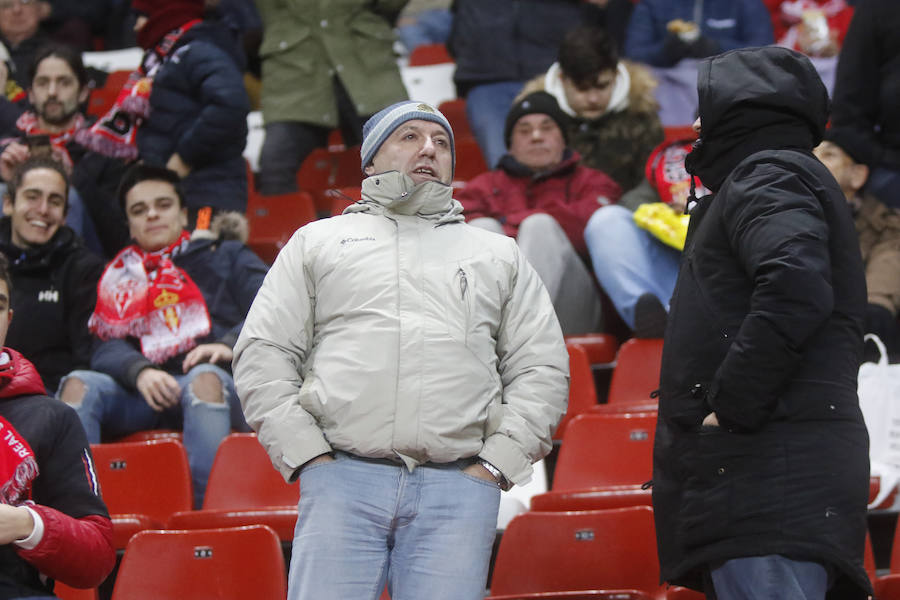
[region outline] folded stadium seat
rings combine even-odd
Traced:
[[[58,581],[54,582],[54,595],[63,600],[99,600],[99,595],[96,588],[80,589],[68,586]]]
[[[665,588],[659,584],[659,571],[652,508],[644,506],[619,509],[576,512],[528,512],[514,518],[509,524],[501,540],[490,584],[491,598],[516,598],[515,594],[531,594],[545,592],[606,590],[636,590],[658,600],[665,599]]]
[[[455,62],[453,58],[443,43],[433,43],[431,44],[421,44],[417,46],[410,52],[408,65],[412,67]]]
[[[317,213],[324,216],[330,214],[331,206],[331,198],[327,195],[327,191],[335,188],[359,186],[364,176],[361,168],[360,155],[360,146],[356,145],[346,148],[333,150],[324,148],[318,148],[312,151],[304,160],[297,173],[296,179],[298,188],[311,194],[314,200]]]
[[[683,125],[679,126],[664,126],[664,140],[667,142],[673,142],[681,140],[694,140],[698,137],[695,131],[693,130],[692,125]]]
[[[286,570],[280,542],[274,531],[262,524],[248,527],[194,530],[145,531],[136,535],[128,544],[118,572],[112,596],[112,600],[178,600],[183,599],[252,600],[283,600],[286,596]]]
[[[651,504],[650,489],[643,489],[643,484],[652,478],[652,454],[656,420],[656,413],[630,413],[598,414],[591,413],[578,416],[569,423],[561,444],[550,491],[531,497],[531,509],[537,511],[599,509]]]
[[[466,102],[464,98],[454,98],[456,99],[445,100],[439,104],[438,109],[447,119],[453,129],[454,137],[457,142],[461,139],[475,139],[471,129],[466,112]]]
[[[263,261],[270,265],[273,263],[278,253],[297,229],[316,219],[316,210],[313,198],[308,192],[299,191],[285,194],[266,196],[252,193],[248,196],[247,217],[249,229],[249,236],[247,244]]]
[[[273,467],[267,454],[253,433],[233,433],[225,438],[219,445],[209,477],[202,510],[176,512],[167,521],[168,529],[206,529],[256,524],[265,524],[272,528],[282,541],[288,542],[292,540],[297,517],[297,507],[300,492],[298,481],[291,484],[286,483],[279,472]]]
[[[578,344],[567,342],[566,346],[569,356],[570,384],[567,411],[558,425],[553,435],[555,441],[562,440],[568,423],[576,416],[589,411],[592,407],[597,405],[597,398],[593,375],[586,350]]]
[[[626,402],[635,402],[648,403],[652,400],[651,393],[659,388],[660,370],[663,343],[663,339],[648,339],[630,338],[619,347],[614,368],[611,379],[607,403],[612,404]]]
[[[92,90],[89,96],[86,114],[95,118],[101,118],[113,106],[123,86],[127,80],[131,72],[130,70],[117,70],[109,73],[103,86]]]
[[[138,442],[159,439],[171,438],[181,441],[183,437],[183,433],[181,431],[169,429],[154,429],[139,431],[111,441],[120,442]]]
[[[112,519],[114,544],[117,549],[124,548],[131,536],[141,530],[163,528],[169,517],[175,512],[190,510],[193,502],[191,477],[187,455],[183,444],[175,438],[161,438],[147,441],[97,444],[91,446],[102,495]]]
[[[361,200],[361,186],[347,187],[332,189],[327,192],[331,199],[331,216],[340,215],[346,207],[360,200]]]
[[[456,139],[456,166],[453,183],[453,187],[464,187],[465,183],[477,176],[489,170],[485,162],[477,142],[474,138],[468,138]]]
[[[585,333],[587,334],[570,335],[565,337],[566,342],[580,345],[587,351],[590,364],[593,366],[602,365],[607,365],[615,362],[619,344],[615,336],[607,333]]]
[[[653,597],[643,592],[635,590],[591,590],[589,591],[524,593],[496,596],[489,596],[490,600],[653,600]]]

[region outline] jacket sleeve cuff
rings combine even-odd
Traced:
[[[29,550],[33,549],[39,544],[43,537],[44,533],[44,523],[39,513],[26,505],[24,507],[31,514],[34,524],[34,526],[30,535],[23,539],[14,541],[14,545],[23,550]]]
[[[137,378],[142,371],[147,368],[154,368],[156,365],[147,359],[140,359],[128,366],[124,375],[124,384],[135,390],[137,389]]]
[[[523,485],[531,480],[533,469],[530,459],[512,439],[500,433],[495,433],[486,440],[478,457],[490,463],[500,470],[503,475],[510,484]]]

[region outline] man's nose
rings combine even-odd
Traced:
[[[424,141],[420,150],[420,153],[426,155],[433,156],[436,150],[434,142],[432,138],[428,136],[425,136]]]

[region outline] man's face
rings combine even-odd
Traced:
[[[379,148],[370,165],[365,168],[365,174],[370,175],[392,171],[398,171],[411,177],[416,184],[428,181],[437,181],[450,185],[452,178],[452,157],[450,136],[446,130],[439,124],[423,120],[410,120],[400,125]]]
[[[4,197],[3,206],[4,213],[11,218],[11,242],[19,248],[27,248],[47,243],[56,233],[65,220],[67,192],[64,178],[52,168],[35,168],[26,172],[12,200],[8,195]]]
[[[10,293],[6,280],[0,279],[0,347],[4,346],[8,331],[9,325],[12,319],[13,312],[10,306]]]
[[[33,106],[42,127],[65,127],[78,112],[80,103],[86,100],[89,91],[86,87],[82,90],[76,75],[69,66],[67,62],[56,56],[50,56],[41,61],[35,74],[29,94],[29,99]]]
[[[509,153],[520,163],[536,171],[543,171],[553,167],[561,162],[565,148],[565,142],[562,132],[556,122],[546,114],[535,113],[522,116],[514,125],[511,133]]]
[[[579,117],[587,119],[594,119],[600,117],[608,107],[616,79],[616,71],[608,70],[600,73],[595,80],[588,85],[578,85],[571,79],[564,75],[560,77],[567,102]]]
[[[851,198],[862,188],[868,175],[867,167],[854,162],[852,158],[837,145],[828,141],[823,141],[813,150],[816,157],[828,168],[847,198]]]
[[[187,209],[181,207],[174,187],[167,181],[147,180],[134,185],[126,194],[125,208],[131,236],[144,251],[153,252],[167,247],[176,241],[187,224]]]
[[[0,0],[0,33],[10,40],[23,40],[34,36],[38,29],[40,21],[45,17],[48,10],[45,2],[34,0]]]

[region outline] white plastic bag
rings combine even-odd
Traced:
[[[869,504],[869,508],[880,507],[900,482],[900,364],[889,364],[885,346],[877,336],[868,333],[864,339],[873,341],[880,351],[880,357],[877,363],[866,362],[860,366],[858,377],[858,393],[860,405],[870,437],[870,451],[871,477],[880,477],[880,487],[876,498]]]

